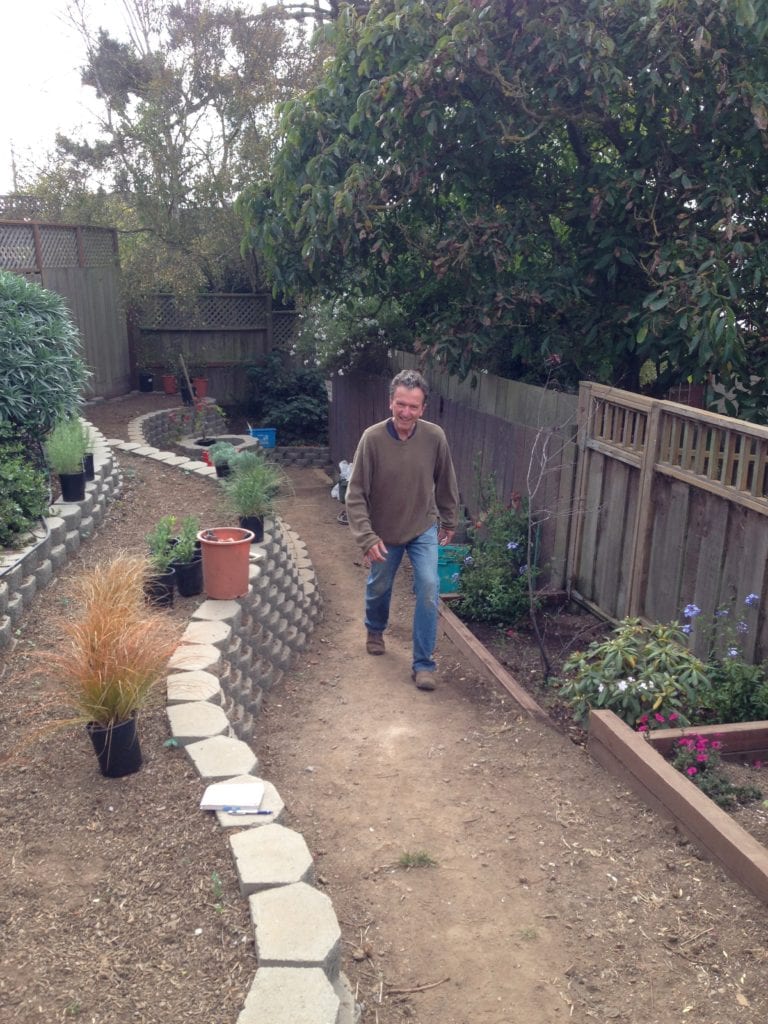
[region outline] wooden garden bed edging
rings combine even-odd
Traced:
[[[481,673],[489,675],[507,691],[523,711],[541,723],[553,728],[557,728],[547,714],[509,672],[506,671],[447,605],[441,600],[440,605],[440,619],[443,630],[454,645],[460,649],[470,663]]]
[[[768,851],[692,783],[668,763],[651,742],[633,730],[610,711],[592,710],[589,719],[588,751],[596,761],[630,787],[647,805],[669,817],[709,856],[714,860],[733,878],[764,902],[768,903]],[[727,750],[727,733],[732,730],[738,739],[739,726],[707,727],[716,732]],[[705,734],[702,729],[674,730],[680,734]],[[767,734],[768,723],[760,723]]]
[[[745,760],[768,759],[768,721],[759,721],[724,725],[696,726],[678,729],[660,729],[651,731],[646,734],[649,741],[665,758],[671,754],[674,745],[681,737],[695,735],[705,737],[711,740],[717,739],[722,743],[721,756],[725,759],[741,759]]]

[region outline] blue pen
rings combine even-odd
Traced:
[[[224,812],[237,815],[270,815],[274,813],[270,810],[250,810],[235,806],[227,806],[220,809]]]

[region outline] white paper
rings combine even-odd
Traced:
[[[252,782],[240,782],[236,783],[225,781],[210,784],[206,789],[201,799],[200,808],[206,810],[219,810],[232,807],[241,810],[259,810],[263,798],[265,789],[263,781],[256,779]]]

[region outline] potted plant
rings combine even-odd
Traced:
[[[85,448],[83,459],[83,467],[86,481],[93,481],[95,478],[95,469],[93,447],[93,438],[91,430],[87,423],[82,422],[83,441]]]
[[[288,480],[281,468],[262,455],[249,451],[243,451],[236,454],[230,461],[230,475],[224,480],[222,485],[229,505],[239,518],[241,526],[253,532],[255,542],[263,541],[264,518],[274,512],[276,498],[280,492],[287,490]]]
[[[136,772],[141,765],[142,758],[136,727],[137,714],[147,701],[154,687],[166,674],[168,660],[177,646],[179,627],[171,618],[147,611],[142,595],[148,567],[146,558],[119,553],[110,563],[100,563],[82,575],[76,585],[76,611],[63,612],[55,623],[65,640],[55,651],[46,651],[43,662],[47,669],[53,666],[63,701],[72,711],[76,720],[84,722],[98,758],[102,775],[116,777]]]
[[[238,449],[229,442],[223,441],[217,441],[207,450],[211,463],[215,468],[217,477],[222,478],[230,475],[232,459],[238,454]]]
[[[175,578],[175,571],[173,567],[175,541],[173,533],[175,524],[175,516],[167,515],[161,518],[147,536],[147,542],[149,546],[149,558],[151,569],[146,581],[145,592],[149,602],[162,607],[168,607],[173,605]]]
[[[62,499],[66,501],[82,501],[85,497],[85,474],[83,466],[83,460],[86,448],[86,442],[82,423],[78,417],[72,416],[59,419],[49,434],[45,444],[48,464],[59,477]]]
[[[172,560],[170,564],[174,570],[176,588],[180,596],[185,597],[194,596],[202,592],[203,584],[200,541],[196,538],[201,526],[196,515],[188,515],[181,520],[178,532],[171,542]]]

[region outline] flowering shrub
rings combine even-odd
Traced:
[[[530,607],[529,582],[537,571],[528,564],[528,523],[529,515],[527,502],[514,495],[506,506],[494,494],[482,519],[475,527],[471,554],[466,557],[458,581],[459,599],[455,608],[460,617],[468,621],[479,621],[499,625],[512,625],[528,613]]]
[[[735,602],[717,609],[709,622],[705,620],[699,607],[690,603],[682,610],[686,621],[680,630],[691,639],[696,631],[700,643],[707,646],[706,670],[710,683],[705,719],[717,722],[740,722],[768,719],[768,676],[765,663],[754,665],[744,659],[744,645],[750,631],[750,610],[759,607],[760,597],[750,592],[737,607]]]
[[[722,747],[720,741],[699,735],[685,736],[678,740],[674,747],[671,762],[674,767],[684,774],[708,796],[723,808],[731,808],[737,804],[744,804],[761,798],[762,794],[758,788],[750,786],[743,787],[732,784],[723,772],[720,751]]]
[[[558,693],[570,704],[577,719],[584,719],[591,708],[611,710],[631,726],[641,723],[648,728],[663,727],[671,722],[678,726],[689,725],[689,714],[708,700],[709,683],[704,664],[687,649],[683,632],[677,624],[644,626],[637,618],[628,618],[621,621],[607,640],[594,642],[586,651],[573,654],[563,666],[564,676]]]

